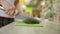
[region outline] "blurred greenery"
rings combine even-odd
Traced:
[[[32,13],[33,7],[30,3],[29,5],[26,5],[26,7],[25,11],[30,13],[31,15]],[[43,0],[36,0],[37,2],[38,3],[39,3]]]
[[[37,0],[38,4],[39,3],[43,0]]]
[[[23,22],[27,24],[39,24],[40,22],[40,21],[34,18],[26,18]]]
[[[27,24],[21,21],[17,21],[19,22],[16,22],[16,26],[23,26],[34,27],[43,27],[43,24],[42,23],[38,24]]]
[[[32,9],[33,11],[32,5],[26,5],[26,7],[25,11],[30,13],[31,15],[32,13]]]

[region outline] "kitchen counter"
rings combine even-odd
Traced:
[[[31,27],[19,26],[15,26],[15,22],[14,22],[10,24],[1,28],[0,31],[1,34],[39,34],[40,32],[41,27]]]
[[[0,29],[0,34],[60,34],[60,25],[59,27],[60,24],[55,23],[44,20],[46,21],[42,22],[44,26],[45,27],[31,27],[19,26],[15,26],[15,22],[12,23]]]

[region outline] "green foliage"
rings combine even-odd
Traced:
[[[38,4],[39,3],[43,0],[37,0]]]
[[[24,23],[29,24],[39,24],[40,23],[39,20],[32,18],[26,18],[24,21]]]

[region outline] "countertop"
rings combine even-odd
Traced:
[[[15,22],[12,23],[2,28],[0,28],[0,34],[60,34],[60,25],[59,27],[60,23],[58,24],[51,22],[45,20],[45,21],[42,22],[44,26],[45,27],[31,27],[19,26],[15,26]]]

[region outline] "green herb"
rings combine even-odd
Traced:
[[[39,20],[32,18],[26,18],[23,22],[27,24],[39,24],[40,23]]]

